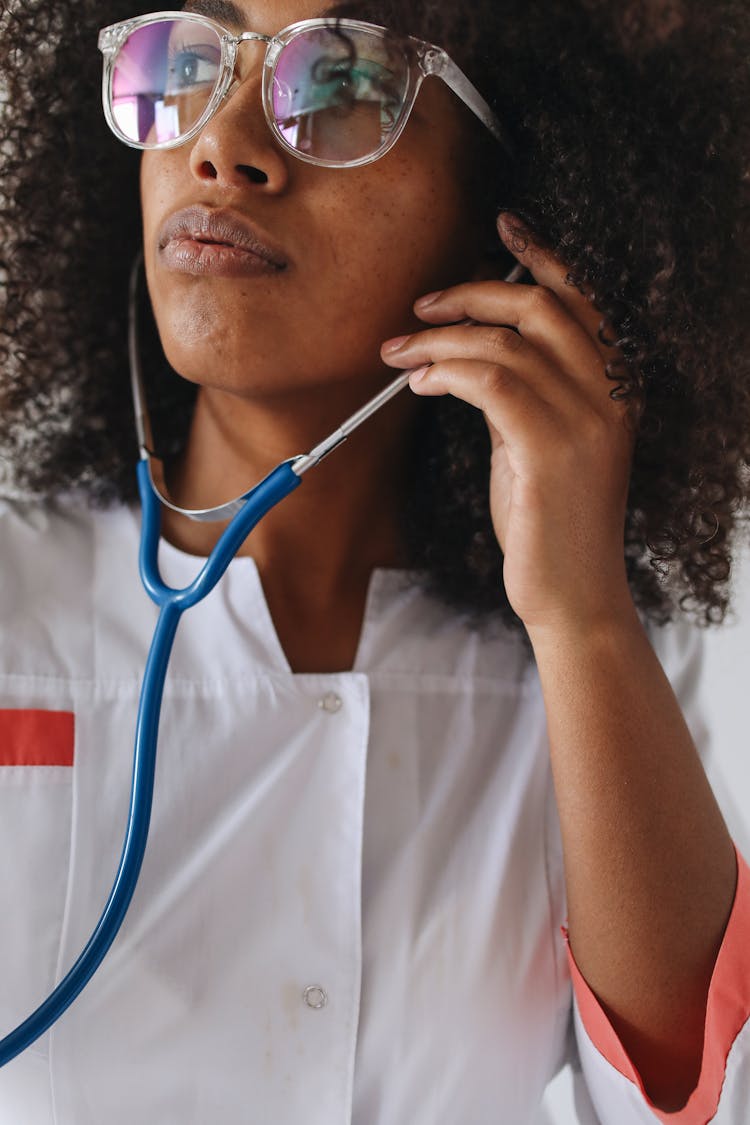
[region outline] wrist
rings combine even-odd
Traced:
[[[598,608],[564,610],[548,616],[545,620],[524,624],[537,659],[544,654],[568,649],[577,652],[582,650],[624,641],[635,636],[643,637],[646,632],[628,587],[609,597],[606,605]]]

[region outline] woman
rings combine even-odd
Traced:
[[[127,275],[141,243],[155,330],[142,344],[156,437],[173,501],[197,509],[230,500],[279,461],[309,449],[401,370],[411,385],[251,532],[218,590],[181,623],[165,694],[151,840],[134,902],[117,941],[89,986],[52,1031],[0,1072],[0,1121],[41,1122],[529,1122],[568,1051],[580,1053],[587,1093],[603,1123],[743,1121],[748,1074],[750,877],[729,836],[695,750],[688,689],[697,666],[694,630],[658,628],[690,607],[705,622],[722,617],[748,458],[746,63],[750,21],[738,4],[674,6],[492,2],[459,13],[447,4],[317,6],[304,0],[190,0],[187,12],[104,35],[120,75],[104,94],[111,125],[142,157],[114,144],[95,115],[92,34],[133,12],[81,1],[3,6],[2,67],[9,87],[3,134],[4,424],[15,484],[35,497],[3,508],[2,795],[4,1025],[9,1031],[42,999],[84,946],[108,891],[123,832],[138,684],[155,614],[139,587],[125,347]],[[161,563],[167,582],[185,584],[222,529],[164,509]],[[404,35],[445,49],[464,77],[424,80],[400,135],[406,78],[419,64]],[[131,65],[165,81],[165,88],[127,87]],[[220,100],[222,34],[237,53]],[[289,41],[296,21],[321,18],[311,39]],[[516,261],[526,270],[522,285],[502,280]],[[118,37],[140,34],[123,59]]]

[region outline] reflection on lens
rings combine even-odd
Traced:
[[[273,87],[273,112],[283,137],[296,150],[322,160],[345,162],[359,159],[378,151],[398,124],[408,84],[408,63],[402,52],[393,49],[382,37],[369,32],[322,29],[297,34],[283,49],[276,64]]]
[[[118,52],[113,73],[112,107],[115,120],[124,137],[141,144],[152,145],[174,140],[188,132],[199,119],[214,92],[221,71],[221,43],[217,34],[209,27],[190,20],[165,20],[139,27],[128,37]]]

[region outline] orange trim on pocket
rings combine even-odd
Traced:
[[[74,713],[65,711],[50,711],[38,709],[0,709],[0,766],[55,766],[72,767],[74,759]]]

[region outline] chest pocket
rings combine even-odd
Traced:
[[[0,709],[0,933],[0,1039],[30,1014],[54,987],[67,891],[70,853],[75,733],[74,715],[71,711],[25,707]]]

